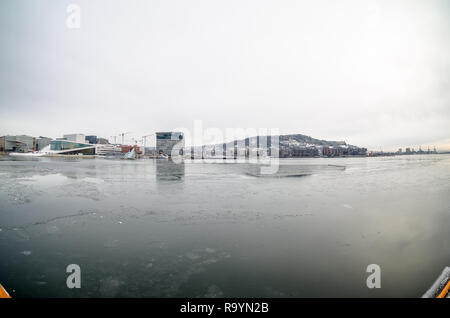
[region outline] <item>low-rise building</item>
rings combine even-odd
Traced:
[[[101,156],[105,156],[121,154],[122,153],[122,149],[121,147],[117,145],[107,144],[96,144],[95,151],[96,154]]]
[[[33,137],[25,135],[9,135],[0,137],[0,152],[32,152],[35,148],[35,141]]]

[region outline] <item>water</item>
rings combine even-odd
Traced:
[[[163,160],[142,160],[60,159],[40,158],[26,159],[0,158],[0,282],[13,297],[344,297],[419,297],[428,289],[445,266],[450,264],[450,155],[417,155],[378,158],[294,159],[281,160],[280,172],[274,176],[262,176],[254,172],[254,167],[243,164],[186,163],[176,164]],[[77,263],[81,268],[81,289],[69,289],[66,285],[66,266]],[[366,284],[368,264],[378,264],[381,268],[381,289],[368,289]]]

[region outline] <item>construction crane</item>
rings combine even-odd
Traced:
[[[134,138],[131,138],[132,140],[135,144],[136,145],[144,140],[141,140],[143,139],[138,140]]]
[[[142,136],[143,144],[144,149],[146,146],[146,138],[151,136],[156,134],[154,133],[148,135]]]
[[[117,134],[122,137],[122,146],[124,143],[124,137],[125,135],[131,133],[129,132],[126,132],[122,133]]]
[[[155,133],[151,133],[153,134],[149,134],[144,136],[143,135],[141,140],[143,143],[143,152],[145,155],[146,149],[145,151],[146,143],[146,138],[151,136],[154,135],[155,135]]]

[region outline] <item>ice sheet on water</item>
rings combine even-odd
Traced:
[[[56,173],[58,174],[54,174],[34,175],[30,177],[20,178],[19,177],[18,182],[23,184],[36,186],[44,188],[48,188],[62,185],[68,181],[68,178],[60,173]]]
[[[305,164],[301,165],[297,164],[280,164],[277,168],[275,173],[269,174],[262,174],[261,166],[257,165],[249,165],[246,169],[245,174],[256,177],[271,178],[300,178],[310,176],[314,174],[330,172],[331,171],[340,171],[345,170],[345,166],[341,165],[334,165],[324,164],[320,165],[316,164]]]
[[[213,285],[209,286],[207,291],[205,295],[202,297],[211,298],[219,298],[224,297],[224,292],[216,285]]]
[[[98,290],[101,297],[108,297],[108,298],[117,296],[119,293],[121,289],[121,287],[125,285],[125,282],[119,278],[113,277],[106,277],[108,278],[101,279],[99,283],[99,287]]]

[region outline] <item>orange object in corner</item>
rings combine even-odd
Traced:
[[[11,298],[10,296],[7,292],[0,283],[0,298]]]
[[[449,280],[444,288],[441,292],[437,297],[438,298],[442,298],[446,297],[447,293],[449,293],[450,289],[450,280]]]

